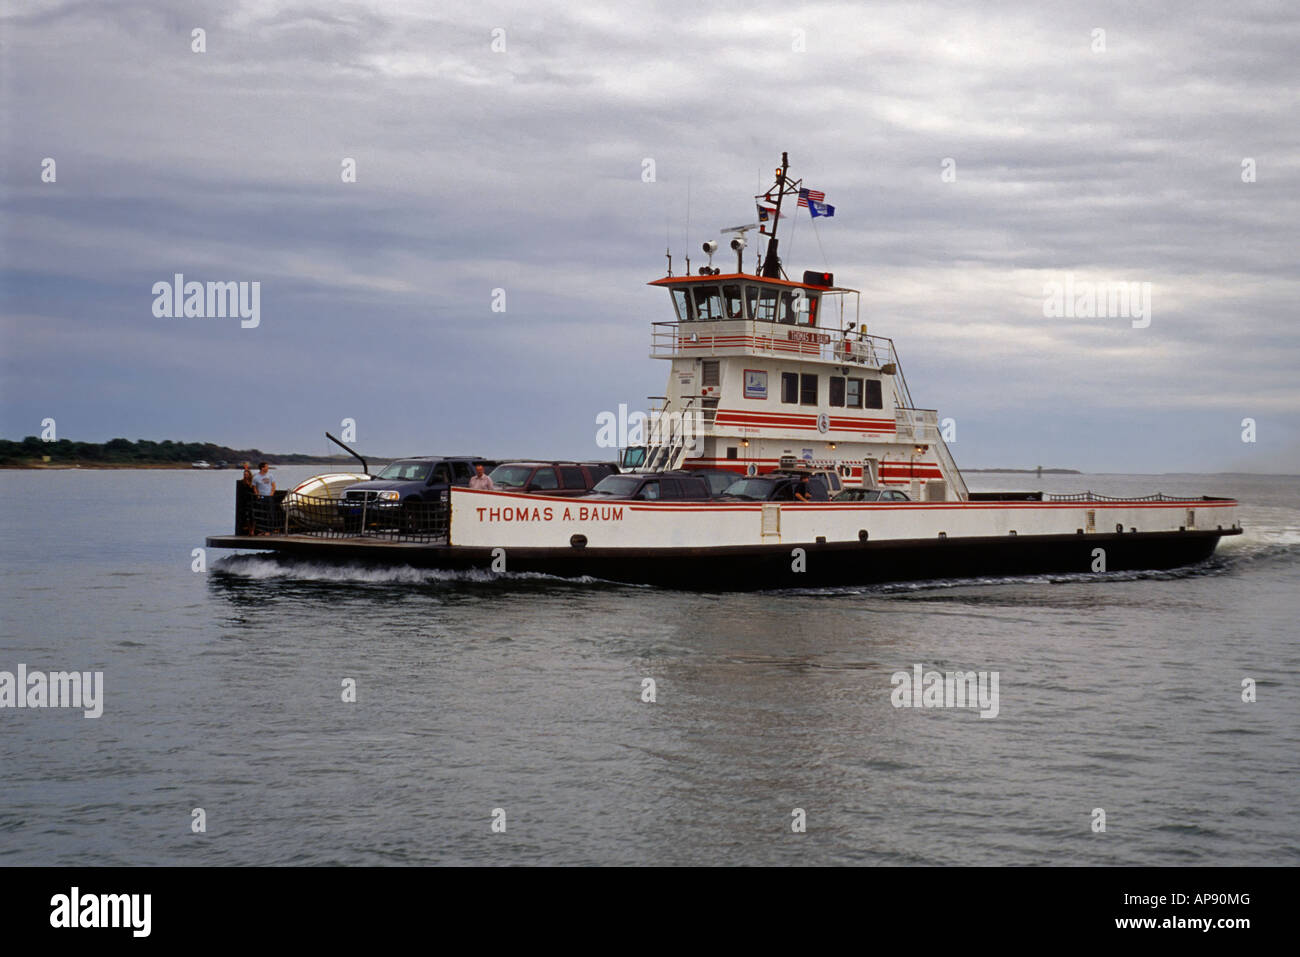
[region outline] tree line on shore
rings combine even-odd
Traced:
[[[266,460],[279,464],[306,464],[330,462],[331,458],[296,454],[285,455],[266,453],[256,449],[236,449],[211,443],[139,440],[133,441],[123,438],[115,438],[103,443],[82,442],[66,440],[45,441],[36,436],[28,436],[20,441],[0,439],[0,467],[49,464],[118,465],[150,465],[189,464],[196,461],[205,461],[214,464],[225,461],[231,468],[247,460],[255,466],[258,461]]]

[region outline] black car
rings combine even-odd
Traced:
[[[365,526],[398,527],[419,530],[427,525],[431,512],[429,503],[446,503],[451,485],[468,486],[477,465],[483,465],[486,471],[491,471],[498,463],[475,456],[455,457],[431,456],[398,459],[387,466],[372,480],[347,486],[337,507],[348,530],[360,530],[364,511]]]
[[[655,472],[651,473],[625,473],[608,476],[600,481],[585,498],[598,498],[624,500],[643,500],[648,501],[671,500],[704,501],[711,498],[708,484],[704,478],[683,472]]]
[[[790,475],[776,474],[769,474],[738,479],[729,486],[722,497],[726,499],[740,501],[797,501],[796,492],[801,484],[799,479]],[[830,500],[824,479],[817,474],[808,476],[807,493],[811,501],[824,502]]]
[[[705,479],[709,487],[710,493],[713,497],[718,497],[725,493],[726,489],[740,477],[736,472],[723,469],[686,469],[687,474]]]
[[[838,493],[832,500],[836,502],[906,502],[911,500],[907,494],[897,490],[870,488],[849,488]]]

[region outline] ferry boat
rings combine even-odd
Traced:
[[[837,284],[830,272],[806,271],[793,280],[782,266],[777,233],[784,205],[798,202],[824,214],[821,197],[791,176],[785,153],[771,188],[756,198],[761,222],[728,229],[735,271],[712,265],[718,242],[704,243],[708,264],[678,276],[671,271],[649,284],[668,292],[672,318],[652,323],[650,356],[669,363],[667,387],[650,417],[649,442],[623,450],[622,467],[661,476],[656,497],[626,501],[456,487],[415,524],[340,534],[325,503],[320,523],[304,522],[304,499],[274,535],[209,537],[210,547],[269,550],[311,558],[552,575],[709,590],[799,588],[917,580],[1166,569],[1209,559],[1222,536],[1240,534],[1236,500],[1214,497],[1051,495],[1038,492],[970,493],[943,438],[938,412],[914,404],[892,339],[867,332],[858,290]],[[726,469],[739,477],[818,469],[846,489],[893,489],[890,495],[838,495],[826,501],[751,501],[728,497],[692,502],[673,495],[680,469]],[[752,231],[763,257],[746,273],[743,259]]]

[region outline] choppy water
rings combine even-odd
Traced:
[[[0,864],[564,863],[1289,864],[1300,862],[1300,651],[1300,495],[1295,478],[1236,476],[1049,476],[1048,490],[1231,494],[1241,499],[1246,535],[1226,541],[1209,564],[1181,573],[1098,575],[740,595],[687,594],[614,585],[417,571],[343,569],[210,552],[207,572],[191,571],[191,549],[230,529],[234,472],[0,472],[8,508],[0,539],[0,669],[103,670],[107,689],[103,717],[88,721],[77,711],[0,709]],[[890,675],[919,663],[930,669],[999,671],[1000,714],[990,721],[967,711],[892,708]],[[1040,487],[1032,476],[978,476],[974,488]],[[207,833],[191,833],[191,809],[206,810]],[[808,833],[791,833],[792,809],[805,809]],[[1244,677],[1257,680],[1257,703],[1240,701]],[[641,702],[642,678],[657,681],[657,703]],[[1105,808],[1107,833],[1091,833],[1091,812]],[[356,680],[357,702],[341,701],[342,680]],[[491,832],[493,809],[505,810],[506,833]],[[310,469],[281,469],[281,481],[311,473]]]

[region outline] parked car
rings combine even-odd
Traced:
[[[872,488],[847,488],[835,495],[832,500],[838,502],[906,502],[911,500],[907,494],[896,490]]]
[[[575,496],[587,494],[597,484],[614,470],[613,466],[605,463],[548,462],[510,462],[499,465],[491,471],[490,476],[495,486],[503,491],[533,492],[557,496]]]
[[[817,470],[778,470],[761,475],[739,479],[727,488],[722,497],[729,499],[747,501],[797,501],[796,494],[803,476],[808,477],[808,493],[810,500],[821,502],[829,501],[832,493],[840,488],[839,477],[832,472]]]
[[[650,473],[624,473],[609,476],[601,480],[586,497],[625,500],[677,500],[704,501],[711,498],[708,484],[704,478],[683,472],[654,472]]]
[[[483,465],[486,471],[491,471],[498,463],[475,456],[431,456],[399,459],[389,464],[373,479],[346,487],[337,510],[349,530],[360,530],[364,510],[366,526],[396,527],[414,531],[426,531],[431,518],[429,503],[447,502],[451,485],[467,486],[477,464]]]
[[[709,487],[711,496],[717,497],[725,493],[726,489],[740,477],[736,472],[723,469],[686,469],[686,473],[695,476],[704,478]]]
[[[796,478],[802,475],[808,475],[810,479],[819,478],[821,483],[829,495],[833,495],[843,489],[843,484],[840,476],[836,471],[829,469],[814,469],[798,467],[794,468],[779,468],[770,473],[765,474],[772,475],[788,476]]]

